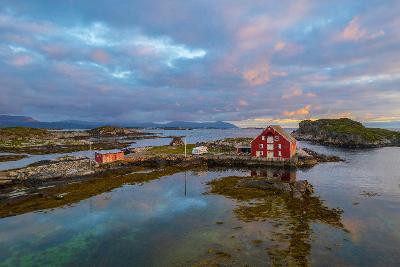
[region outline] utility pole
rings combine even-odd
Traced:
[[[185,135],[184,140],[185,151],[184,154],[186,159],[187,153],[187,149],[186,144],[187,146],[186,141],[186,137]]]
[[[91,154],[92,156],[91,151],[91,141],[89,141],[89,171],[91,171]]]

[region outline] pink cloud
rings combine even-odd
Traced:
[[[288,99],[296,97],[305,97],[310,98],[318,96],[316,94],[311,92],[305,93],[304,93],[302,89],[297,87],[293,87],[288,90],[282,95],[282,99]]]
[[[282,95],[282,99],[289,99],[295,97],[297,97],[303,95],[303,93],[302,89],[301,89],[297,87],[293,87]]]
[[[259,63],[252,68],[247,70],[242,73],[242,77],[252,86],[262,85],[266,83],[270,80],[270,67],[268,63]]]
[[[109,55],[104,51],[100,49],[97,49],[91,53],[91,59],[99,63],[105,64],[109,62]]]
[[[279,41],[275,44],[274,49],[274,50],[279,51],[283,50],[286,46],[286,43],[282,41]]]
[[[310,114],[310,110],[312,106],[311,105],[307,105],[302,108],[292,111],[284,111],[283,114],[285,116],[291,117],[296,116],[301,116],[308,115]]]
[[[375,39],[380,37],[384,35],[386,33],[382,30],[374,33],[369,33],[364,29],[361,27],[360,22],[360,18],[361,17],[357,16],[350,21],[340,34],[339,36],[339,40],[350,41],[356,41],[362,39]]]
[[[27,55],[18,55],[12,59],[10,63],[15,66],[20,67],[26,66],[27,65],[33,62],[33,58],[31,56]]]
[[[247,101],[242,99],[240,99],[239,102],[239,106],[241,107],[245,107],[249,105]]]

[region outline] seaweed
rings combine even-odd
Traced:
[[[207,184],[211,187],[209,193],[222,195],[232,199],[237,202],[234,213],[238,219],[245,222],[262,221],[266,221],[271,222],[274,228],[271,239],[272,245],[267,248],[267,252],[270,258],[272,265],[288,265],[292,264],[296,265],[307,266],[311,248],[310,242],[312,232],[311,225],[316,222],[324,224],[340,229],[345,230],[341,220],[342,209],[328,208],[319,197],[310,194],[306,194],[300,197],[290,192],[279,190],[265,190],[253,187],[245,186],[249,183],[241,183],[242,180],[254,179],[252,180],[264,179],[259,177],[244,177],[230,176],[212,180]],[[253,245],[259,245],[264,241],[260,240],[252,240]]]

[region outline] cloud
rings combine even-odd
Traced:
[[[242,99],[240,99],[239,102],[239,106],[241,107],[245,107],[249,105],[247,101]]]
[[[110,56],[104,51],[100,49],[95,49],[91,54],[91,59],[96,62],[104,64],[108,63],[110,59]]]
[[[284,49],[286,47],[286,43],[282,41],[278,41],[275,45],[274,48],[276,51],[280,51]]]
[[[246,70],[242,73],[242,77],[246,80],[249,85],[253,86],[257,86],[266,84],[270,79],[270,67],[268,63],[259,63],[251,68],[247,70]]]
[[[271,1],[230,2],[225,0],[217,1],[188,1],[180,2],[155,0],[151,2],[139,0],[133,5],[123,0],[116,6],[105,0],[97,0],[95,6],[82,0],[73,4],[68,1],[57,3],[46,1],[34,5],[27,1],[4,0],[0,9],[0,87],[1,98],[0,113],[30,115],[39,119],[136,120],[155,121],[178,120],[215,120],[246,121],[264,117],[273,120],[297,120],[312,115],[316,118],[349,113],[357,119],[369,114],[366,120],[377,118],[394,118],[399,115],[400,97],[398,85],[400,70],[400,37],[398,11],[400,2],[393,1],[389,6],[368,0],[356,4],[341,0],[330,3],[306,0],[277,2]]]
[[[296,116],[303,116],[308,115],[310,114],[310,110],[312,106],[311,105],[307,105],[302,108],[292,111],[284,111],[283,114],[285,116],[291,117]]]
[[[282,95],[282,99],[286,99],[285,100],[297,97],[305,97],[310,98],[318,96],[316,94],[311,92],[305,93],[304,93],[302,89],[298,87],[293,87],[288,90]]]
[[[339,39],[346,41],[357,41],[361,39],[368,39],[370,40],[378,38],[386,34],[383,30],[373,33],[368,33],[368,31],[362,28],[360,24],[360,18],[361,17],[357,16],[350,21],[340,34]]]

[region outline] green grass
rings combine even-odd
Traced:
[[[340,119],[321,119],[313,122],[309,121],[305,122],[320,125],[322,129],[330,132],[334,132],[340,134],[349,134],[361,136],[364,139],[370,141],[378,141],[384,138],[400,138],[400,132],[391,131],[386,129],[374,128],[367,128],[359,122],[346,118],[342,118]]]
[[[154,154],[184,154],[185,149],[183,145],[181,146],[175,146],[177,147],[171,146],[156,146],[149,149],[148,151]],[[195,146],[195,144],[187,144],[187,154],[191,154],[192,150]]]
[[[16,142],[20,142],[24,140],[26,140],[30,138],[41,138],[49,136],[50,134],[47,130],[43,129],[24,127],[11,127],[9,128],[4,128],[0,129],[0,139],[5,140],[15,140]]]

